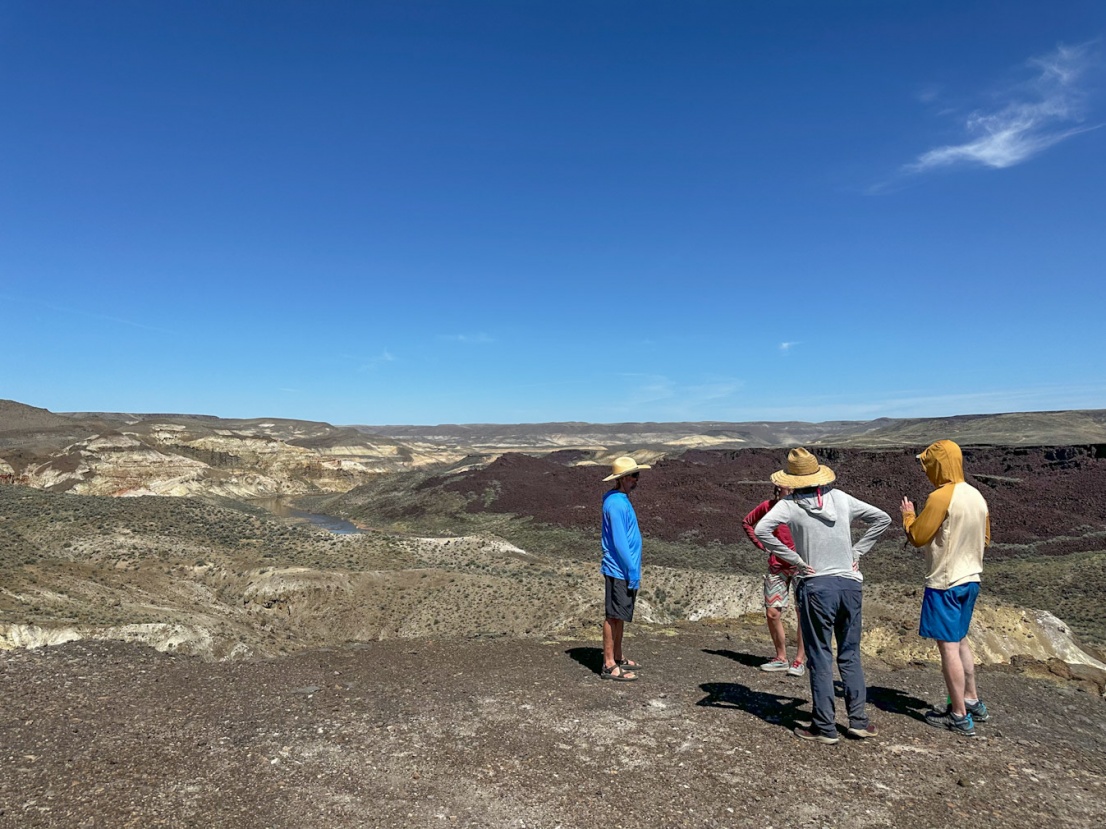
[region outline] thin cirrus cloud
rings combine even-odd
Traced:
[[[96,321],[109,323],[161,334],[175,335],[176,333],[168,328],[151,325],[146,322],[129,319],[103,314],[87,308],[60,306],[46,301],[22,298],[0,293],[0,299],[14,307],[28,306],[44,308],[55,313],[69,315]]]
[[[964,128],[968,140],[961,143],[937,147],[922,154],[913,162],[904,166],[901,171],[908,174],[918,174],[959,165],[980,165],[994,169],[1002,169],[1025,162],[1050,147],[1070,137],[1098,127],[1079,125],[1085,114],[1084,94],[1078,83],[1093,62],[1089,43],[1076,46],[1060,46],[1049,54],[1031,59],[1028,63],[1037,73],[1033,79],[1012,89],[1005,104],[989,111],[976,110],[965,119]]]
[[[605,416],[630,417],[640,413],[643,406],[651,406],[658,416],[668,420],[685,420],[696,417],[704,406],[715,406],[734,402],[738,393],[744,388],[744,381],[730,377],[717,377],[705,378],[702,382],[688,384],[680,383],[665,375],[627,373],[619,376],[625,387],[621,396],[607,407]]]
[[[358,370],[362,372],[374,370],[387,363],[395,362],[398,359],[388,351],[384,351],[379,354],[366,360],[362,360]]]
[[[491,343],[495,341],[490,335],[483,333],[476,333],[474,334],[466,334],[440,335],[440,339],[447,341],[468,344],[476,344]]]
[[[962,412],[1025,412],[1068,409],[1076,410],[1097,408],[1106,388],[1106,383],[1080,385],[1062,385],[1000,389],[948,394],[928,393],[923,390],[905,390],[882,399],[870,399],[863,402],[837,397],[812,398],[799,407],[779,407],[758,411],[761,418],[775,420],[869,420],[880,417],[900,418],[952,416]]]
[[[792,342],[784,342],[780,343],[779,348],[782,354],[786,356],[790,353],[793,348],[801,343],[797,341]]]

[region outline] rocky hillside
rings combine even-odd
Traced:
[[[1097,827],[1106,808],[1106,702],[1106,460],[1103,441],[967,447],[968,472],[992,505],[995,535],[972,636],[992,720],[973,743],[927,727],[920,714],[943,695],[935,648],[916,634],[922,563],[893,531],[865,559],[864,657],[879,740],[812,746],[790,736],[808,714],[806,682],[756,670],[768,650],[760,592],[764,561],[740,533],[739,518],[768,493],[767,477],[782,462],[782,450],[694,448],[739,445],[730,433],[620,432],[605,444],[572,446],[549,432],[523,454],[488,445],[444,446],[415,433],[392,437],[322,424],[167,415],[66,415],[0,402],[0,687],[4,749],[0,756],[0,827],[177,826],[293,827],[434,826],[588,827],[957,826],[964,824]],[[645,666],[638,684],[616,685],[597,678],[601,584],[596,574],[598,506],[616,439],[655,435],[638,457],[655,461],[634,496],[647,544],[642,595],[627,647]],[[901,494],[922,499],[929,488],[913,455],[938,424],[868,424],[872,445],[880,434],[904,442],[887,449],[851,449],[846,428],[821,453],[845,489],[894,513]],[[278,493],[299,495],[299,505],[353,519],[365,532],[341,536],[276,517],[248,499]],[[1044,422],[1025,415],[1026,435]],[[986,431],[968,421],[946,427]],[[1078,413],[1093,432],[1095,413]]]
[[[786,423],[646,423],[602,424],[568,423],[416,427],[337,427],[324,423],[271,418],[231,419],[186,414],[56,413],[0,399],[0,483],[13,482],[54,491],[115,495],[215,495],[244,498],[346,491],[380,474],[423,469],[471,468],[484,465],[508,451],[539,455],[574,450],[578,461],[603,464],[632,449],[643,461],[678,456],[690,450],[799,445],[844,447],[918,446],[938,437],[952,437],[966,444],[1023,445],[1071,445],[1106,444],[1106,411],[1001,414],[922,420],[879,420],[868,422]]]
[[[986,590],[1013,604],[1049,611],[1064,619],[1086,640],[1106,645],[1106,613],[1101,598],[1106,592],[1106,461],[1100,445],[1067,447],[969,447],[966,452],[969,477],[986,496],[991,506],[994,542],[987,553]],[[370,525],[412,532],[472,532],[492,530],[524,549],[593,562],[605,468],[570,452],[538,457],[509,453],[484,468],[454,474],[394,476],[321,501],[322,508]],[[769,474],[780,467],[785,454],[779,450],[750,449],[735,451],[690,451],[677,458],[660,460],[643,478],[633,497],[647,544],[646,560],[664,566],[757,574],[764,564],[741,530],[740,518],[770,493]],[[905,493],[920,503],[931,489],[911,449],[882,450],[819,449],[822,459],[836,470],[841,487],[898,518],[898,503]],[[864,563],[868,579],[918,586],[923,578],[921,556],[893,529]]]
[[[0,635],[8,647],[85,638],[131,639],[216,659],[271,655],[344,642],[400,637],[571,633],[590,623],[596,602],[595,541],[606,451],[565,450],[538,456],[518,453],[462,457],[459,451],[366,436],[355,430],[295,421],[232,421],[180,415],[57,415],[8,403],[3,410],[10,428],[0,430],[0,455],[11,470],[0,489]],[[993,663],[1022,656],[1093,665],[1099,654],[1084,649],[1106,644],[1106,552],[1106,465],[1101,444],[1043,447],[968,447],[968,470],[993,507],[995,543],[988,556],[985,624],[977,644]],[[684,620],[757,618],[762,558],[743,538],[738,519],[768,493],[767,478],[784,457],[779,449],[699,450],[658,458],[635,496],[647,542],[647,584],[642,596],[641,620],[658,625]],[[933,658],[912,630],[922,563],[892,532],[863,564],[870,591],[868,652],[886,658]],[[838,447],[819,450],[846,489],[894,514],[902,493],[920,500],[929,488],[913,455],[919,447],[879,450]],[[300,494],[318,510],[344,516],[373,531],[345,538],[284,522],[242,499],[273,493]],[[95,494],[177,494],[180,498],[113,498]]]
[[[243,511],[184,498],[122,499],[41,492],[21,487],[1,487],[0,496],[0,648],[33,647],[80,639],[119,639],[216,660],[274,656],[314,648],[393,638],[580,635],[592,628],[602,586],[595,574],[594,537],[523,526],[523,537],[500,525],[518,544],[496,534],[427,537],[383,532],[338,536],[278,520],[260,510]],[[662,626],[697,620],[761,621],[760,583],[763,563],[752,547],[718,547],[711,558],[656,539],[646,570],[637,623]],[[1028,610],[987,594],[981,604],[974,639],[982,661],[998,664],[1021,658],[1087,667],[1086,679],[1106,688],[1106,667],[1046,607]],[[920,579],[894,543],[881,545],[865,565],[868,585],[864,652],[894,665],[936,658],[934,647],[915,633]]]
[[[870,421],[788,422],[703,422],[637,423],[445,424],[433,426],[357,426],[363,432],[405,440],[424,440],[481,452],[509,449],[536,450],[579,449],[614,452],[629,447],[642,451],[675,453],[689,448],[777,447],[798,445],[876,447],[924,445],[944,437],[966,444],[1022,445],[1106,443],[1106,410],[967,415],[941,418],[898,419],[882,418]]]
[[[1106,538],[1106,444],[1084,446],[1012,447],[964,447],[966,475],[989,501],[995,545],[991,555],[1003,556],[1024,547],[1046,555],[1104,549]],[[784,464],[787,454],[781,450],[749,449],[733,451],[688,451],[675,458],[660,460],[642,479],[634,497],[643,531],[647,536],[705,544],[743,541],[740,517],[771,494],[770,475]],[[422,487],[461,495],[468,513],[489,512],[530,516],[541,523],[592,530],[598,523],[607,467],[580,462],[576,455],[535,457],[511,453],[481,470],[429,479]],[[924,446],[902,449],[870,450],[823,448],[816,450],[820,460],[835,470],[838,486],[898,518],[900,500],[905,494],[921,505],[932,488],[915,456]]]
[[[238,498],[345,491],[381,473],[446,465],[464,457],[458,451],[417,441],[401,442],[323,423],[274,419],[235,420],[183,415],[80,414],[63,417],[8,401],[0,401],[0,480],[52,491],[111,496],[160,495],[180,496],[211,495]]]

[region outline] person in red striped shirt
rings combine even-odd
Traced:
[[[797,572],[797,568],[779,559],[776,555],[769,553],[768,571],[764,579],[764,601],[767,626],[775,651],[774,659],[759,666],[762,671],[785,671],[792,676],[802,676],[805,672],[805,653],[801,625],[797,629],[797,652],[794,661],[788,662],[785,630],[781,613],[790,605],[790,592],[792,580]],[[764,546],[755,534],[755,526],[779,500],[791,492],[787,488],[775,486],[773,499],[764,501],[746,515],[743,521],[743,528],[747,536],[758,549],[767,552]],[[795,549],[787,524],[780,524],[772,534],[790,549]]]

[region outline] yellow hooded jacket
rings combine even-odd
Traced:
[[[927,569],[926,586],[940,590],[980,580],[984,549],[991,541],[989,512],[985,499],[976,488],[964,481],[962,450],[954,441],[941,440],[932,444],[918,456],[929,479],[936,488],[929,496],[920,515],[909,513],[903,515],[904,528],[911,544],[925,551]]]

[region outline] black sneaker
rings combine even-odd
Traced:
[[[961,717],[952,712],[950,707],[943,712],[939,712],[935,709],[928,712],[924,715],[925,721],[932,726],[949,730],[962,737],[976,737],[972,715],[970,712]]]
[[[966,711],[972,718],[973,722],[983,723],[988,721],[990,717],[987,707],[983,701],[980,700],[975,703],[966,703]]]

